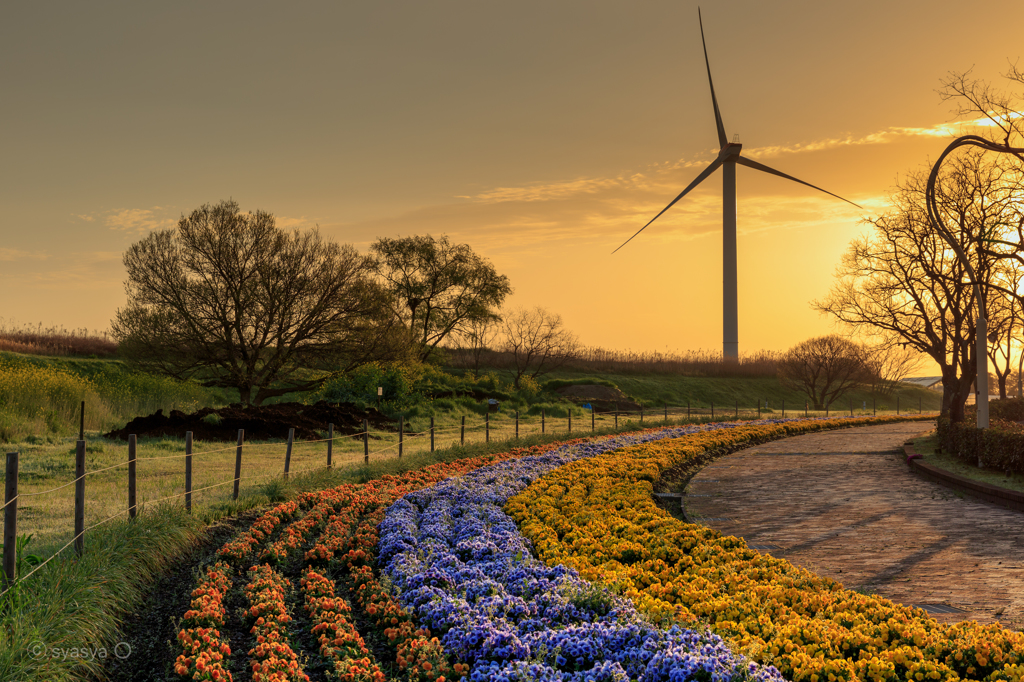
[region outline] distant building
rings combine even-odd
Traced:
[[[942,391],[942,376],[936,377],[924,377],[906,378],[902,380],[902,382],[912,384],[920,387],[938,391]]]

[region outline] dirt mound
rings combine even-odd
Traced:
[[[557,393],[577,403],[590,403],[596,412],[627,411],[639,410],[639,405],[617,388],[603,385],[584,384],[566,386],[556,389]]]
[[[350,403],[331,403],[321,401],[313,405],[294,402],[244,408],[238,404],[219,409],[205,408],[189,415],[174,409],[166,416],[161,409],[149,416],[135,418],[122,428],[106,433],[105,437],[127,440],[129,434],[150,437],[170,436],[183,438],[186,431],[192,431],[195,440],[235,442],[239,428],[245,430],[245,440],[287,439],[288,428],[295,428],[295,440],[315,440],[328,430],[328,423],[333,423],[337,435],[361,433],[363,419],[367,420],[371,430],[397,430],[392,422],[372,407],[365,411]]]

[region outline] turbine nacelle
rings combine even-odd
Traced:
[[[723,161],[734,160],[740,156],[740,152],[742,148],[742,143],[728,143],[722,147],[719,153],[718,160]]]

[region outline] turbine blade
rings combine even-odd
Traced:
[[[706,47],[703,30],[700,9],[698,8],[699,21],[703,47],[714,109],[717,129],[719,140],[721,147],[725,147],[728,141],[724,126],[715,94]]]
[[[857,207],[863,209],[861,206],[840,196],[809,183],[789,175],[773,169],[765,165],[742,156],[738,156],[736,160],[739,164],[774,175],[797,182],[832,196]]]
[[[613,254],[623,247],[639,234],[689,192],[715,171],[723,162],[720,156],[714,161],[703,171],[674,199],[660,212],[625,242],[612,252]]]

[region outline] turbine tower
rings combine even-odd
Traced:
[[[860,208],[858,204],[816,186],[740,155],[742,146],[739,142],[729,143],[727,137],[714,90],[700,13],[698,8],[699,22],[719,141],[721,148],[718,157],[657,215],[614,251],[618,251],[721,166],[723,170],[723,355],[725,359],[738,360],[737,264],[736,235],[736,164],[741,165],[797,182],[830,195]]]

